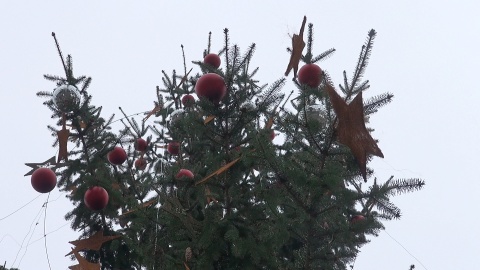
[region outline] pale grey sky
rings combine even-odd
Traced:
[[[262,1],[57,1],[1,1],[0,6],[0,110],[3,130],[1,137],[4,147],[1,163],[4,171],[0,193],[0,265],[19,266],[21,270],[48,269],[43,236],[44,232],[43,204],[48,196],[43,194],[24,208],[7,218],[3,218],[39,195],[31,187],[29,177],[22,177],[29,169],[24,162],[41,162],[57,154],[57,149],[51,147],[53,140],[45,125],[51,124],[50,112],[34,94],[40,90],[52,90],[55,86],[41,77],[46,73],[64,75],[50,32],[55,31],[65,54],[73,54],[75,74],[94,77],[90,88],[94,104],[103,106],[103,115],[107,117],[112,113],[119,115],[118,106],[122,106],[129,114],[151,109],[155,95],[155,86],[161,84],[161,71],[182,70],[181,43],[185,46],[187,62],[200,59],[207,42],[208,31],[213,31],[213,52],[222,48],[224,27],[230,28],[231,41],[245,48],[253,42],[258,44],[253,63],[261,68],[257,78],[266,84],[282,77],[289,58],[285,48],[291,45],[289,35],[298,32],[303,15],[315,26],[314,52],[319,53],[334,46],[338,52],[319,65],[327,70],[336,84],[341,83],[343,70],[352,73],[361,46],[371,28],[377,29],[378,35],[366,76],[371,82],[371,89],[364,94],[364,99],[388,91],[395,95],[394,102],[372,116],[370,126],[376,130],[373,134],[386,158],[375,158],[370,167],[376,170],[378,179],[383,182],[391,175],[401,178],[423,178],[428,183],[423,191],[392,198],[403,211],[402,220],[385,223],[387,231],[430,270],[445,269],[478,269],[479,237],[478,226],[480,219],[476,210],[480,200],[477,194],[480,187],[478,172],[480,124],[477,105],[480,95],[477,79],[480,59],[480,22],[478,1]],[[65,257],[77,235],[63,218],[72,205],[56,188],[51,194],[45,225],[49,259],[53,269],[65,269],[74,263]],[[384,232],[363,248],[355,264],[355,270],[405,270],[413,263],[420,269],[425,269],[394,240]],[[289,83],[283,90],[289,91],[295,88]]]

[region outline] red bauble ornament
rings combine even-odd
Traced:
[[[194,178],[194,175],[190,170],[186,169],[180,169],[176,176],[177,180],[179,178],[186,177],[192,179]]]
[[[365,220],[365,217],[362,215],[356,215],[352,217],[350,221],[353,224],[360,222]]]
[[[84,202],[86,206],[90,209],[94,211],[96,211],[104,209],[107,205],[109,200],[109,196],[107,192],[103,187],[98,186],[94,186],[89,188],[86,192],[84,196]]]
[[[300,84],[304,85],[304,84],[314,88],[318,87],[320,85],[322,77],[322,71],[318,65],[314,64],[307,64],[303,66],[299,69],[298,76],[298,80]]]
[[[272,140],[273,141],[276,136],[275,132],[274,131],[273,129],[270,134],[270,140]]]
[[[178,155],[180,151],[180,143],[178,142],[170,142],[167,146],[167,151],[172,155]]]
[[[219,67],[221,63],[221,59],[220,58],[217,54],[211,53],[209,54],[207,54],[204,59],[204,64],[207,64],[213,66],[214,68],[218,68]]]
[[[139,138],[135,141],[135,145],[134,145],[136,150],[142,152],[146,150],[148,145],[147,141],[141,138]]]
[[[203,97],[208,99],[214,103],[218,103],[225,96],[226,92],[226,86],[224,80],[220,75],[213,73],[205,74],[199,78],[195,86],[196,93],[199,97]]]
[[[144,158],[141,158],[137,159],[134,163],[135,168],[139,170],[144,170],[146,168],[147,164],[146,160]]]
[[[48,168],[37,168],[33,173],[31,177],[31,184],[32,186],[37,192],[42,193],[47,193],[51,191],[55,188],[57,181],[54,171]]]
[[[183,105],[183,106],[188,107],[192,107],[195,103],[195,99],[192,95],[188,94],[184,96],[183,96],[181,100],[181,101]]]
[[[116,165],[120,165],[124,163],[127,159],[127,155],[124,149],[118,146],[116,147],[108,153],[107,157],[110,163]]]

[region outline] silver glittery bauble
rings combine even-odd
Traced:
[[[170,120],[172,124],[176,123],[177,122],[183,118],[185,113],[185,110],[181,109],[176,109],[178,110],[174,110],[170,115]]]
[[[58,87],[53,91],[53,101],[58,110],[65,112],[70,112],[79,107],[80,101],[80,94],[78,90],[75,86],[71,85],[62,85]]]
[[[246,101],[240,105],[240,109],[245,112],[249,111],[247,112],[253,111],[255,110],[255,106],[254,103],[248,100]]]

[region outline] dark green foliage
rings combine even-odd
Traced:
[[[281,91],[286,79],[282,78],[268,86],[260,84],[254,77],[258,70],[249,66],[256,47],[253,43],[243,54],[237,45],[230,46],[228,32],[225,29],[225,46],[219,52],[224,68],[214,69],[200,61],[192,61],[202,72],[185,78],[173,71],[171,77],[163,70],[163,87],[157,87],[156,111],[150,117],[155,120],[153,125],[130,117],[121,109],[124,128],[116,133],[109,128],[114,116],[106,120],[101,117],[101,107],[92,106],[87,90],[91,80],[84,76],[77,78],[73,77],[71,56],[65,65],[66,78],[44,76],[60,85],[68,83],[78,87],[83,97],[80,107],[64,116],[72,126],[70,140],[75,143],[75,149],[69,149],[69,164],[61,172],[59,187],[68,193],[74,207],[66,216],[73,229],[81,232],[81,237],[86,237],[103,228],[105,235],[123,235],[120,239],[105,243],[100,251],[87,251],[83,254],[89,261],[100,261],[104,269],[198,269],[345,269],[356,257],[360,247],[368,242],[367,235],[376,236],[383,227],[380,220],[400,217],[400,210],[389,200],[392,196],[420,189],[425,182],[418,179],[389,179],[383,183],[364,184],[357,164],[348,148],[337,143],[334,130],[337,120],[323,86],[331,81],[325,71],[321,86],[315,89],[294,83],[299,88],[286,98]],[[196,82],[202,74],[214,72],[224,78],[228,92],[219,106],[201,97],[192,107],[184,107],[180,98],[194,92]],[[341,89],[347,102],[359,92],[369,88],[368,81],[361,81],[370,54],[375,33],[372,29],[362,50],[352,80],[346,78]],[[107,209],[92,213],[83,202],[84,193],[91,185],[100,185],[108,191],[110,199]],[[302,59],[308,63],[324,60],[333,53],[333,48],[313,57],[313,26],[309,25],[307,51]],[[391,101],[393,94],[383,94],[366,101],[364,115],[370,115]],[[128,161],[119,166],[110,165],[106,154],[116,146],[121,146],[128,152]],[[39,92],[39,96],[49,98],[45,103],[52,111],[60,127],[63,114],[55,108],[49,92]],[[134,141],[141,136],[148,141],[149,146],[145,154],[134,150]],[[164,149],[169,142],[180,142],[180,153],[172,156]],[[273,129],[283,135],[282,144],[273,144],[270,137]],[[181,168],[194,172],[194,179],[175,177]],[[145,170],[136,170],[133,164],[141,156],[148,164]],[[54,136],[58,128],[48,127]],[[358,221],[353,218],[361,215],[365,219]],[[210,52],[210,41],[204,55]],[[185,63],[184,74],[188,73]]]

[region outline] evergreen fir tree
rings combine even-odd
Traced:
[[[59,187],[68,193],[74,207],[66,216],[74,230],[81,232],[80,239],[86,239],[101,232],[111,241],[101,241],[99,250],[79,245],[70,254],[80,251],[84,258],[93,263],[100,263],[102,269],[345,269],[355,259],[360,247],[368,242],[366,235],[376,236],[383,227],[381,220],[399,218],[400,210],[390,202],[390,196],[420,189],[424,183],[418,179],[389,179],[382,183],[372,179],[369,185],[362,181],[372,175],[374,170],[362,171],[362,165],[348,146],[338,143],[338,117],[327,89],[333,85],[325,71],[318,74],[318,83],[302,83],[294,77],[297,95],[285,97],[281,90],[287,79],[281,78],[269,85],[259,83],[255,76],[259,68],[249,66],[255,50],[255,43],[242,52],[238,46],[230,44],[228,30],[224,29],[224,48],[211,55],[210,36],[203,57],[210,56],[215,60],[193,61],[200,72],[191,76],[184,59],[183,75],[163,73],[163,87],[157,87],[156,107],[141,120],[129,116],[122,110],[124,128],[116,132],[111,130],[112,116],[106,120],[101,115],[101,107],[94,106],[88,91],[91,79],[85,76],[74,77],[71,56],[64,61],[59,47],[66,78],[46,74],[47,79],[56,82],[57,87],[74,86],[82,98],[66,107],[58,106],[63,97],[55,92],[39,92],[38,96],[47,97],[46,105],[51,109],[59,127],[71,126],[68,138],[76,146],[64,157],[59,155]],[[347,103],[369,88],[368,81],[362,81],[376,32],[372,30],[361,52],[353,77],[340,86],[341,96]],[[307,51],[300,59],[308,65],[328,58],[335,51],[331,49],[317,56],[313,55],[313,27],[310,23],[308,27]],[[109,201],[105,208],[96,211],[85,195],[93,185],[107,190]],[[391,101],[393,95],[388,93],[368,100],[363,107],[366,118]],[[202,80],[222,81],[213,88],[202,89]],[[110,156],[116,146],[126,151],[126,158]],[[283,135],[282,144],[274,143],[275,132]],[[53,146],[65,147],[65,142],[58,138]],[[57,127],[49,126],[53,136],[59,136]],[[218,67],[217,56],[224,64]],[[190,99],[196,91],[198,99]]]
[[[20,270],[17,268],[7,268],[4,266],[0,266],[0,270]]]

